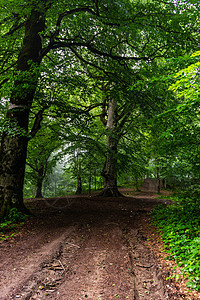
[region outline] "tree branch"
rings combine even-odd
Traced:
[[[79,7],[65,12],[60,14],[58,17],[56,24],[56,29],[52,35],[50,36],[50,40],[49,45],[42,50],[41,57],[42,59],[52,48],[53,50],[54,41],[55,43],[55,38],[59,35],[60,31],[61,23],[64,17],[77,13],[82,12],[88,12],[92,14],[93,15],[98,15],[91,9],[94,7],[90,6],[86,6],[82,7]]]
[[[39,130],[41,127],[41,123],[43,119],[43,114],[44,110],[48,107],[45,107],[41,109],[36,115],[34,123],[30,133],[31,138],[30,136],[29,140],[33,138]]]
[[[66,42],[58,41],[57,43],[56,41],[52,47],[52,49],[63,48],[67,47],[69,48],[73,46],[80,47],[84,47],[91,51],[93,53],[98,55],[102,57],[106,57],[110,58],[114,60],[133,60],[138,61],[145,60],[145,61],[149,60],[149,57],[143,56],[140,57],[136,56],[124,56],[116,55],[102,51],[99,50],[89,43],[81,42]]]
[[[26,165],[27,165],[32,169],[37,172],[38,170],[36,165],[36,168],[30,163],[27,161],[26,160]]]
[[[15,62],[12,64],[4,70],[1,72],[0,73],[1,76],[4,72],[5,73],[10,69],[18,63],[16,62]]]
[[[3,80],[0,84],[0,90],[2,88],[3,84],[4,84],[10,80],[7,78]]]
[[[133,106],[130,104],[127,105],[122,112],[118,118],[117,122],[118,126],[117,127],[116,131],[119,132],[119,137],[121,137],[123,133],[122,134],[122,130],[124,126],[131,114],[133,109],[134,109],[136,105],[134,102]],[[119,124],[118,123],[121,119],[121,122]]]
[[[12,27],[5,35],[2,36],[5,37],[9,35],[11,35],[16,31],[21,28],[25,25],[26,21],[23,21],[23,22],[17,25]]]
[[[80,106],[85,108],[86,109],[85,112],[88,112],[92,110],[97,107],[102,106],[102,103],[95,103],[97,104],[93,104],[89,106],[80,105]]]
[[[109,72],[108,72],[102,68],[98,66],[93,63],[87,61],[80,55],[79,54],[76,50],[73,49],[73,47],[69,47],[72,52],[76,55],[76,57],[80,59],[80,60],[88,65],[92,66],[97,69],[98,69],[104,73],[108,76],[110,75],[114,75],[113,73]]]

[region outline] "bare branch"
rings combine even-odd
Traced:
[[[89,43],[81,42],[67,42],[57,41],[59,42],[55,42],[52,48],[53,49],[68,47],[76,46],[77,47],[84,47],[91,51],[93,53],[98,55],[102,57],[108,57],[114,60],[119,60],[117,61],[124,60],[133,60],[138,61],[145,60],[145,61],[149,60],[149,57],[144,56],[140,57],[136,56],[124,56],[116,55],[102,51],[99,50]]]
[[[60,32],[61,23],[64,17],[77,13],[82,12],[88,12],[92,14],[93,15],[98,15],[91,9],[94,7],[90,6],[86,6],[82,7],[79,7],[65,12],[60,14],[57,20],[56,26],[56,30],[52,34],[50,37],[50,41],[48,46],[43,49],[41,54],[41,58],[45,56],[53,47],[55,39],[59,34]]]
[[[94,109],[95,108],[102,106],[102,103],[97,103],[89,106],[86,106],[82,105],[80,106],[85,108],[85,112],[88,112]]]

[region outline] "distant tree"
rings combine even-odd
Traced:
[[[51,172],[52,168],[56,165],[57,161],[61,158],[60,150],[63,142],[59,138],[59,129],[57,124],[52,124],[48,127],[44,127],[48,125],[47,121],[42,127],[35,137],[35,138],[30,141],[28,145],[28,149],[26,165],[27,165],[26,170],[26,178],[32,181],[32,182],[36,187],[36,191],[35,198],[41,198],[43,197],[42,193],[42,189],[43,181],[47,173]]]

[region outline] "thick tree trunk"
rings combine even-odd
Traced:
[[[37,180],[37,186],[35,198],[43,198],[42,191],[42,187],[44,176],[44,166],[42,166],[38,169]]]
[[[104,178],[104,187],[103,191],[99,194],[99,196],[108,197],[113,197],[122,196],[122,194],[118,191],[117,184],[117,148],[119,140],[119,138],[116,132],[116,102],[114,101],[110,101],[109,104],[108,114],[108,118],[106,127],[107,131],[107,148],[108,150],[105,164],[103,170],[101,174]]]
[[[40,54],[42,47],[40,32],[44,31],[44,21],[43,14],[37,11],[32,11],[30,16],[25,25],[25,35],[21,51],[18,58],[17,65],[17,70],[9,107],[7,115],[7,119],[10,120],[10,130],[13,128],[12,134],[5,131],[2,136],[0,152],[0,219],[5,217],[11,208],[16,208],[26,213],[27,211],[23,203],[23,188],[26,158],[28,138],[27,136],[29,119],[29,114],[33,99],[37,84],[38,76],[38,72],[37,67],[40,63]]]
[[[107,197],[113,197],[122,196],[122,194],[118,191],[117,184],[117,148],[114,148],[113,146],[109,149],[110,151],[107,155],[106,161],[102,172],[101,174],[104,178],[104,188],[102,192],[101,191],[100,196]]]
[[[14,207],[23,212],[27,212],[25,207],[23,203],[23,182],[25,169],[26,153],[27,142],[25,137],[19,137],[21,136],[11,138],[4,136],[2,142],[3,151],[1,151],[1,160],[2,158],[0,169],[0,217],[3,218],[8,214],[10,209]]]

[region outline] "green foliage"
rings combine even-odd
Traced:
[[[17,208],[12,208],[9,213],[8,217],[7,218],[8,221],[14,222],[16,222],[14,223],[23,221],[28,217],[19,211],[18,210]]]
[[[63,165],[58,163],[52,170],[51,173],[47,174],[47,175],[44,180],[43,189],[43,196],[46,197],[54,197],[70,195],[74,194],[76,185],[76,181],[72,178],[70,172],[65,172],[65,170],[63,170]]]
[[[9,237],[11,237],[15,235],[16,230],[19,226],[23,225],[28,216],[22,213],[15,208],[12,208],[9,213],[7,217],[5,218],[4,222],[0,223],[0,240],[3,240]]]
[[[17,210],[19,209],[15,208],[12,208],[9,212],[8,216],[6,217],[4,222],[0,223],[0,228],[4,228],[9,226],[9,228],[14,227],[15,227],[16,223],[24,221],[27,217],[28,216],[24,214]],[[11,225],[13,226],[10,226]]]
[[[162,62],[164,74],[168,74],[168,81],[165,82],[165,89],[168,82],[169,90],[165,90],[166,96],[159,114],[151,119],[154,121],[150,125],[151,133],[151,137],[149,140],[149,147],[151,151],[151,156],[159,157],[159,160],[162,161],[162,172],[168,183],[172,188],[183,187],[193,184],[199,180],[199,136],[200,132],[199,101],[199,51],[198,51],[191,55],[185,55],[181,57],[175,57],[164,62]],[[163,86],[161,90],[164,91]],[[159,87],[156,91],[159,91]]]
[[[24,129],[17,125],[17,123],[12,120],[12,121],[5,117],[3,120],[3,117],[0,121],[0,136],[3,132],[10,136],[14,137],[15,136],[23,136],[28,137],[28,135],[26,131]]]
[[[48,117],[44,120],[42,125],[41,123],[41,128],[34,138],[29,141],[28,145],[28,149],[26,165],[26,169],[24,191],[24,196],[28,198],[28,197],[32,197],[35,193],[35,188],[32,186],[37,186],[38,182],[42,184],[46,176],[52,172],[53,167],[55,167],[56,163],[61,159],[62,155],[62,146],[63,142],[61,138],[58,138],[61,130],[58,122],[51,120],[51,123]]]
[[[186,101],[180,103],[177,108],[179,111],[183,109],[185,104],[190,105],[194,103],[195,101],[199,100],[199,91],[200,85],[199,74],[200,60],[199,62],[200,51],[197,51],[190,56],[195,59],[195,62],[191,64],[187,67],[183,69],[176,73],[175,77],[176,81],[173,85],[170,86],[170,89],[173,90],[178,98],[184,98],[182,99]]]
[[[187,197],[187,198],[190,197],[191,199],[191,196],[194,201],[198,201],[200,197],[200,185],[198,184],[194,184],[189,186],[183,191],[179,192],[179,194],[180,194],[182,198]]]
[[[192,197],[185,197],[181,196],[177,196],[173,199],[176,203],[166,207],[161,205],[155,208],[152,213],[153,220],[155,225],[158,226],[162,233],[162,236],[167,250],[170,254],[170,258],[175,259],[178,265],[182,268],[183,274],[187,276],[189,280],[188,287],[193,289],[200,290],[200,213],[200,198]]]

